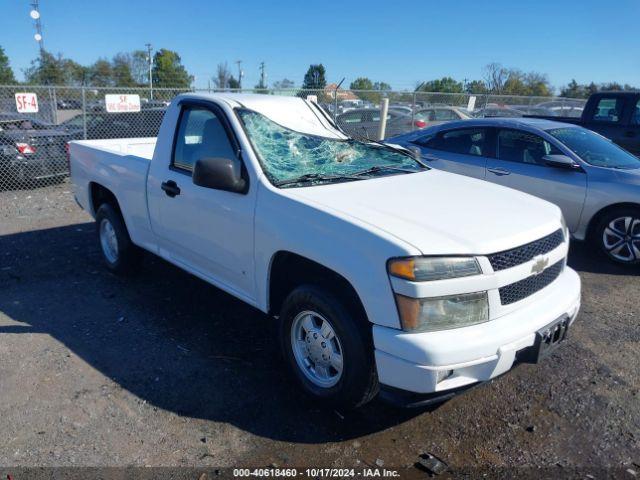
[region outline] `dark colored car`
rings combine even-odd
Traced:
[[[18,115],[8,114],[1,114],[0,119],[0,178],[6,183],[20,183],[28,181],[58,178],[68,175],[67,143],[70,139],[68,133],[59,127]]]
[[[157,136],[164,114],[165,109],[150,109],[137,112],[110,113],[104,112],[90,112],[86,114],[86,139],[98,139],[144,137],[153,137]],[[64,122],[60,126],[64,128],[73,139],[85,139],[84,130],[85,117],[82,113]]]
[[[521,117],[525,115],[522,112],[516,109],[505,106],[490,105],[485,107],[481,108],[473,113],[474,117],[478,118],[499,117],[505,118],[504,117],[510,118]]]
[[[336,116],[336,123],[351,137],[365,139],[377,139],[380,126],[380,109],[354,109]],[[390,109],[387,114],[387,120],[385,134],[385,138],[412,131],[414,128],[412,124],[412,116],[401,113],[399,111]]]
[[[570,117],[553,117],[535,116],[535,118],[547,118],[561,122],[579,125],[594,131],[608,138],[636,156],[640,156],[640,92],[602,92],[592,94],[587,101],[580,118]]]

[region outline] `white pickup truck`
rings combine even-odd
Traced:
[[[563,341],[580,307],[580,279],[566,264],[569,236],[559,208],[532,196],[477,180],[427,168],[406,151],[376,142],[361,143],[347,137],[317,104],[295,97],[231,94],[186,94],[176,97],[167,110],[157,138],[79,141],[70,144],[71,169],[77,202],[96,218],[99,242],[107,267],[118,274],[134,269],[144,248],[278,319],[280,343],[286,365],[302,389],[323,402],[355,408],[377,395],[408,406],[439,402],[471,386],[496,377],[520,362],[536,362]]]

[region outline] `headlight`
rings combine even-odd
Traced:
[[[486,322],[489,318],[488,296],[486,291],[481,292],[462,294],[431,298],[410,298],[396,293],[396,300],[403,330],[410,332],[424,332],[458,328]]]
[[[477,261],[472,257],[410,257],[406,258],[393,259],[388,262],[388,274],[401,278],[413,281],[429,281],[477,275],[482,273]]]

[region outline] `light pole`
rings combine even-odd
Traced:
[[[148,63],[148,74],[149,82],[150,96],[150,100],[153,100],[153,90],[152,69],[152,44],[148,43],[144,45],[147,47],[147,51],[148,55],[147,57]]]

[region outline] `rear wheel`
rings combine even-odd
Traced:
[[[596,227],[593,240],[597,243],[601,251],[611,260],[617,263],[628,265],[636,265],[640,264],[640,209],[636,208],[620,208],[604,215]]]
[[[293,290],[285,300],[280,318],[280,341],[284,358],[296,382],[307,394],[324,404],[348,408],[352,408],[365,404],[375,396],[378,390],[378,384],[371,339],[371,327],[365,319],[361,319],[345,305],[341,299],[327,290],[306,284]]]
[[[141,250],[132,243],[123,220],[121,214],[108,203],[103,203],[96,213],[96,220],[98,239],[102,254],[107,267],[114,273],[119,274],[124,274],[131,273],[139,265],[141,258]]]

